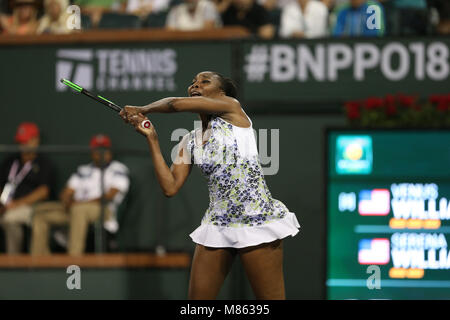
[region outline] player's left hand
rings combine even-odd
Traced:
[[[145,124],[144,121],[151,121],[141,113],[138,113],[138,114],[131,117],[130,119],[130,123],[135,127],[136,131],[147,137],[152,139],[156,139],[157,138],[157,134],[154,127],[152,123],[150,122],[148,127],[144,127],[143,124]]]

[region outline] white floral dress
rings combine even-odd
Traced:
[[[256,142],[252,126],[245,128],[234,126],[216,115],[210,121],[210,135],[207,141],[202,145],[201,128],[192,131],[185,137],[188,154],[191,162],[200,168],[208,183],[210,202],[200,225],[190,236],[195,243],[210,247],[226,247],[241,248],[274,241],[274,240],[296,235],[300,226],[294,213],[290,212],[282,202],[272,198],[271,194],[266,184],[258,157]]]

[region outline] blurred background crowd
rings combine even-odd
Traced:
[[[181,31],[208,30],[237,25],[245,27],[255,36],[263,39],[282,38],[317,38],[330,36],[341,37],[370,36],[412,36],[444,34],[450,34],[450,0],[382,0],[378,1],[356,0],[70,0],[0,0],[0,35],[8,34],[23,35],[48,33],[61,34],[97,29],[135,29],[162,28]],[[377,28],[368,28],[365,17],[374,5],[377,9]]]

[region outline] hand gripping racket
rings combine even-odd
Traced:
[[[113,110],[117,112],[120,112],[123,108],[119,106],[113,102],[99,95],[96,95],[92,93],[78,85],[66,79],[62,78],[60,82],[66,85],[79,93],[83,94],[105,105]],[[148,120],[144,120],[141,124],[142,127],[147,129],[151,127],[151,122]]]

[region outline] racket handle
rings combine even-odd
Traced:
[[[152,125],[150,121],[149,120],[145,120],[141,122],[141,126],[146,129],[150,128]]]

